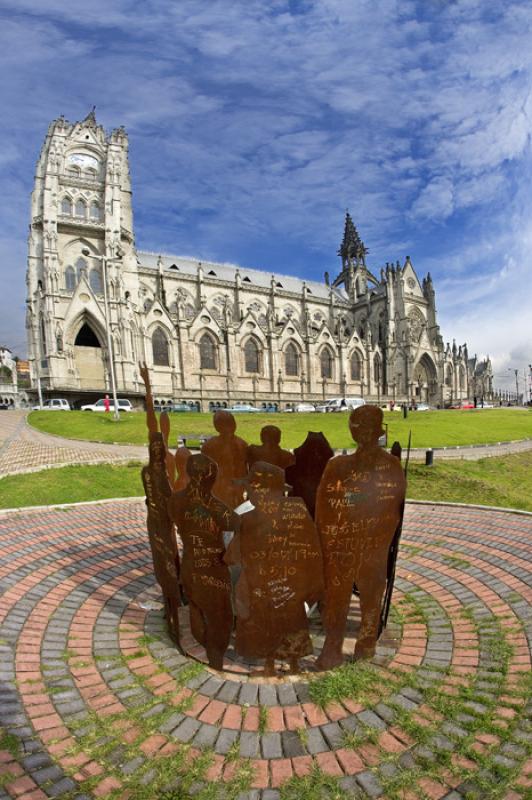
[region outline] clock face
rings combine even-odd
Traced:
[[[416,285],[416,281],[411,277],[407,279],[407,284],[410,289],[414,289]]]
[[[80,153],[74,153],[68,156],[68,164],[74,165],[83,168],[91,168],[97,170],[98,168],[98,161],[93,157],[89,155]]]

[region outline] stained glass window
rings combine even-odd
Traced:
[[[169,349],[168,340],[164,332],[158,327],[154,332],[152,336],[153,365],[157,366],[169,366]]]
[[[249,373],[259,373],[259,356],[260,358],[259,348],[255,340],[250,338],[246,343],[244,348],[245,364],[245,371]]]
[[[320,355],[321,377],[324,379],[331,379],[333,370],[333,356],[328,348],[324,348]]]
[[[210,335],[206,333],[201,338],[199,343],[200,355],[200,369],[208,369],[215,370],[217,366],[217,355],[215,343]]]
[[[299,353],[295,345],[291,343],[289,343],[286,348],[285,353],[285,372],[287,376],[297,376],[299,373]]]
[[[351,374],[351,380],[362,380],[362,361],[361,357],[359,353],[355,351],[352,355],[350,360]]]

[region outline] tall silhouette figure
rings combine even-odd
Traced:
[[[247,442],[235,435],[236,427],[236,421],[230,412],[218,409],[213,416],[213,424],[219,435],[207,440],[202,447],[202,453],[215,461],[218,466],[218,472],[213,493],[228,506],[233,509],[241,503],[243,494],[242,487],[234,483],[235,479],[243,478],[247,472]]]
[[[382,434],[382,409],[371,406],[364,406],[352,411],[349,420],[351,434],[358,446],[354,454],[335,457],[328,463],[319,486],[316,507],[316,518],[324,559],[325,597],[322,615],[326,638],[317,666],[323,669],[333,668],[343,662],[342,648],[353,585],[355,582],[360,596],[361,622],[354,655],[355,659],[370,658],[374,655],[378,636],[382,601],[386,583],[389,550],[400,519],[404,500],[406,483],[399,459],[379,446],[379,439]]]
[[[235,593],[236,629],[235,649],[242,657],[254,659],[265,658],[265,675],[274,675],[276,659],[289,661],[291,671],[298,672],[298,659],[313,652],[304,602],[318,601],[323,591],[322,557],[319,540],[314,523],[301,499],[284,497],[284,474],[282,469],[266,462],[256,462],[244,482],[252,509],[240,517],[239,531],[229,546],[225,557],[227,562],[242,566]]]
[[[224,654],[228,645],[232,627],[231,584],[229,570],[223,560],[225,552],[223,532],[235,529],[232,510],[211,494],[218,472],[216,463],[203,454],[191,455],[187,462],[189,482],[185,489],[173,493],[169,503],[170,516],[175,523],[183,543],[181,570],[181,582],[189,602],[191,631],[196,640],[205,647],[210,666],[222,670]]]

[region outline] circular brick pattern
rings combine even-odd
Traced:
[[[177,760],[176,775],[189,764],[205,764],[193,786],[182,784],[180,797],[200,796],[207,781],[233,787],[243,769],[249,777],[238,798],[276,800],[297,777],[334,777],[345,797],[466,798],[486,785],[486,776],[508,788],[507,800],[524,797],[531,780],[527,749],[531,740],[523,679],[530,671],[529,611],[532,515],[445,506],[412,505],[407,508],[391,621],[373,664],[343,670],[344,682],[335,682],[337,673],[316,677],[310,673],[273,679],[256,678],[247,666],[230,659],[222,674],[178,653],[166,635],[159,594],[152,577],[143,503],[135,501],[0,516],[1,562],[0,566],[1,678],[7,689],[0,717],[4,742],[19,742],[21,747],[0,751],[0,771],[6,796],[34,800],[40,798],[135,797],[135,787],[156,782],[165,759]],[[353,603],[353,632],[356,628],[357,606]],[[401,788],[407,774],[409,790]]]

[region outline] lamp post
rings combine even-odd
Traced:
[[[518,405],[519,399],[519,391],[518,378],[518,374],[519,370],[516,368],[508,368],[508,371],[514,372],[515,376],[516,386],[516,405]]]
[[[101,262],[102,266],[103,278],[104,307],[106,328],[108,352],[109,352],[110,374],[113,399],[114,413],[114,417],[117,422],[120,419],[117,399],[113,344],[110,327],[110,319],[108,303],[107,280],[107,258],[103,255],[101,256],[92,254],[87,248],[83,248],[81,253],[87,257],[91,257]]]

